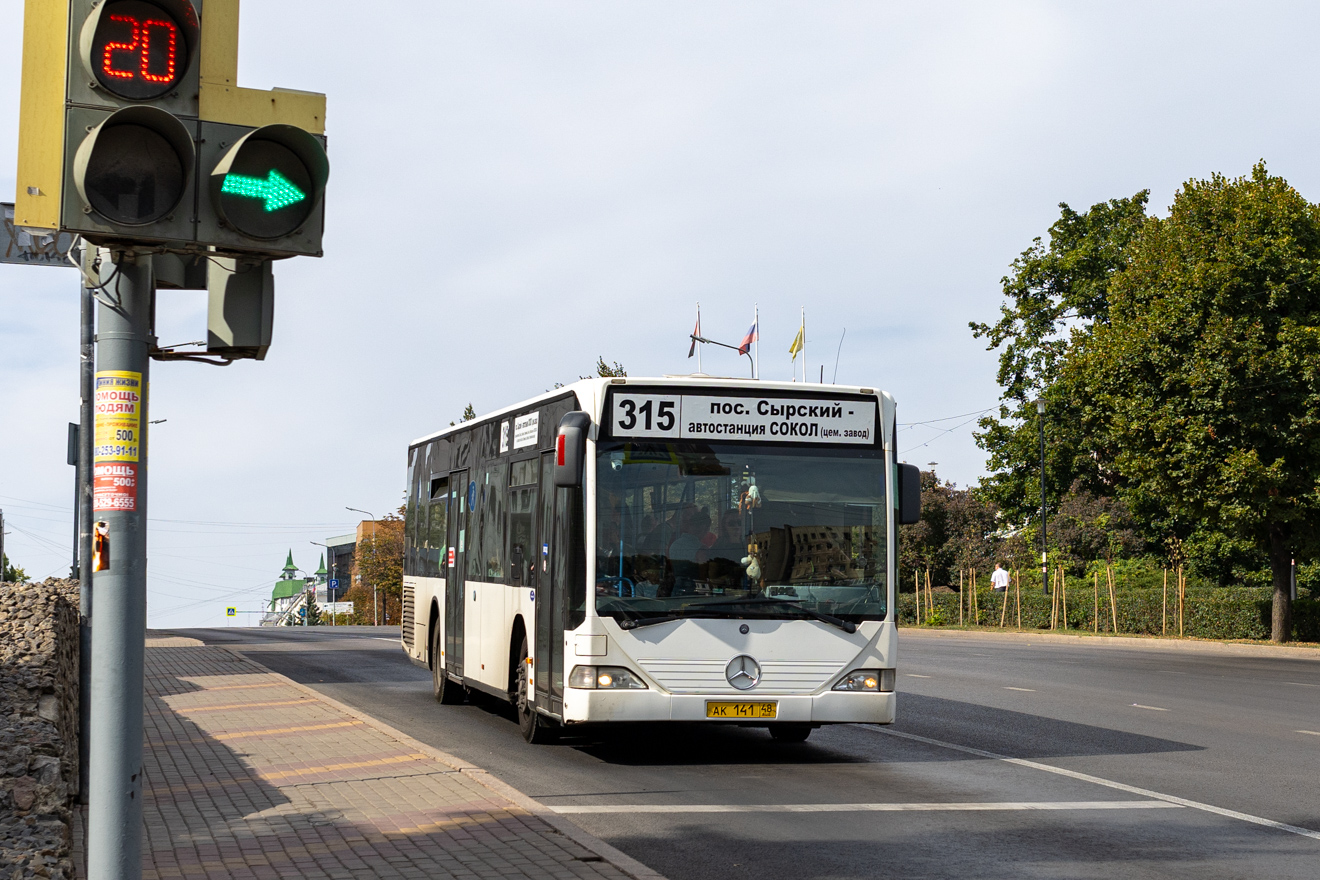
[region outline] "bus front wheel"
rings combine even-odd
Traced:
[[[518,669],[516,680],[515,705],[521,732],[526,741],[533,744],[542,744],[552,742],[556,737],[556,732],[550,721],[539,714],[533,704],[532,682],[529,673],[529,652],[527,639],[524,635],[518,657]]]
[[[433,695],[437,702],[448,705],[461,703],[464,697],[463,690],[458,684],[448,678],[441,661],[442,641],[442,632],[438,626],[432,631],[431,650],[431,666],[433,677]]]

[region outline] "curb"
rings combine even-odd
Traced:
[[[663,875],[603,841],[479,767],[419,741],[368,714],[340,702],[270,669],[238,649],[216,645],[220,649],[230,653],[281,679],[290,686],[344,713],[467,776],[479,784],[520,807],[575,843],[636,880],[668,880]]]
[[[1251,656],[1301,658],[1320,661],[1320,649],[1281,645],[1246,644],[1177,638],[1044,633],[986,630],[967,631],[958,630],[919,629],[912,627],[899,627],[899,638],[972,639],[980,637],[1030,643],[1064,644],[1178,651],[1186,651],[1233,656]]]

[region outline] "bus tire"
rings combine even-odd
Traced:
[[[463,690],[459,685],[448,678],[441,662],[442,631],[437,627],[432,631],[431,650],[431,666],[433,678],[433,695],[437,702],[447,705],[460,704],[464,698]]]
[[[781,723],[770,725],[769,731],[773,739],[778,742],[791,743],[800,743],[807,740],[813,729],[810,724],[798,723]]]
[[[532,744],[544,744],[555,741],[557,732],[550,721],[539,714],[532,703],[532,684],[529,674],[529,653],[527,640],[524,635],[519,653],[514,704],[517,713],[520,730],[525,740]]]

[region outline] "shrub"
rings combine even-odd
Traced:
[[[1116,617],[1118,635],[1179,635],[1177,590],[1171,582],[1166,606],[1163,587],[1115,587],[1116,607],[1111,606],[1108,588],[1102,576],[1098,596],[1093,578],[1067,578],[1066,629],[1112,634]],[[1272,592],[1264,588],[1222,588],[1199,586],[1185,589],[1182,634],[1187,637],[1218,639],[1268,639],[1270,632]],[[1050,629],[1052,614],[1057,614],[1056,629],[1064,630],[1062,605],[1052,610],[1051,597],[1042,594],[1038,584],[1018,595],[1013,589],[1001,594],[984,588],[977,591],[978,619],[973,620],[967,603],[971,593],[935,593],[931,598],[933,609],[928,609],[922,596],[922,624],[936,626],[962,624],[984,626],[1016,628],[1020,617],[1022,629]],[[1300,597],[1293,604],[1293,641],[1320,642],[1320,600]],[[916,596],[908,592],[900,595],[895,615],[900,625],[916,625]]]

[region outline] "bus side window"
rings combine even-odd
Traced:
[[[481,551],[477,560],[479,572],[476,579],[488,581],[503,582],[506,574],[505,557],[507,518],[506,492],[508,465],[506,461],[487,465],[478,488],[481,546]]]
[[[516,585],[534,585],[536,581],[535,574],[534,521],[537,491],[536,487],[539,458],[512,462],[509,477],[508,520],[509,583]]]
[[[439,576],[446,567],[446,523],[448,507],[449,482],[448,477],[435,477],[430,480],[430,509],[426,555],[425,574],[434,577]]]

